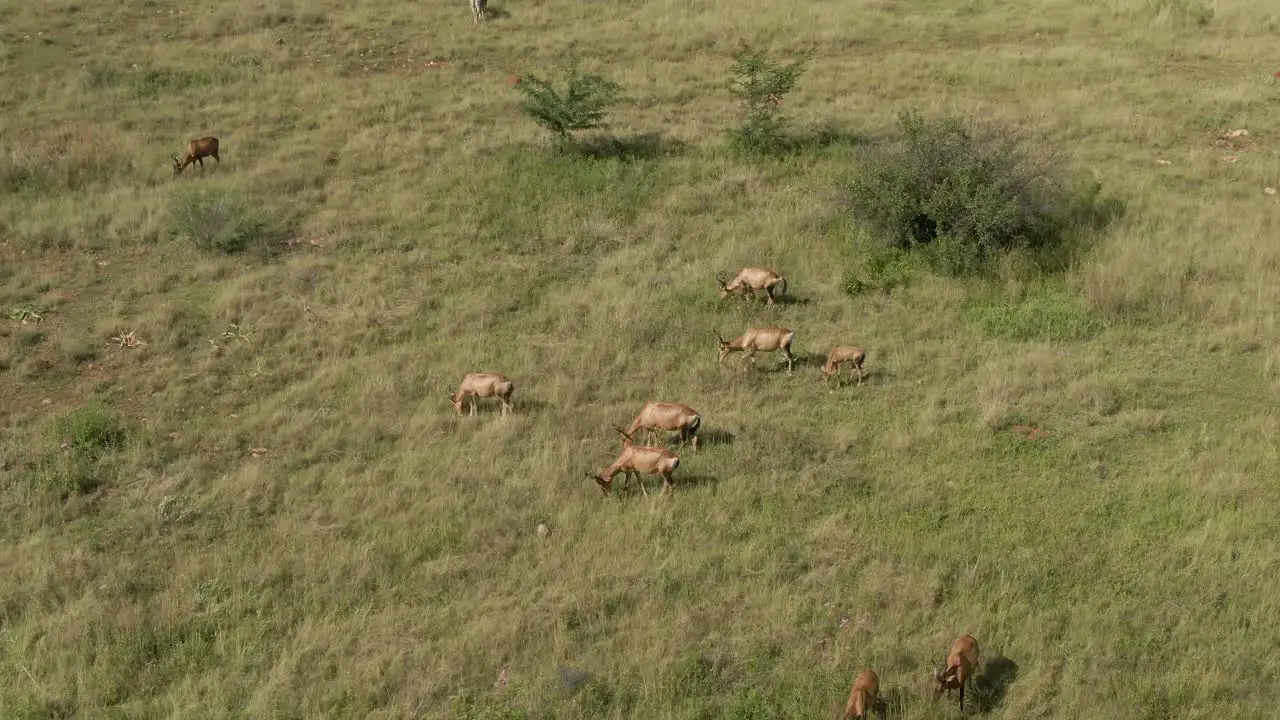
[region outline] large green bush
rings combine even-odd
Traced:
[[[912,111],[901,115],[896,136],[866,152],[851,181],[849,197],[852,213],[889,249],[922,257],[934,270],[955,276],[979,271],[998,253],[1024,249],[1045,262],[1057,262],[1079,236],[1078,230],[1094,227],[1114,214],[1118,207],[1100,202],[1098,183],[1077,184],[1059,153],[1032,145],[1024,136],[998,123],[974,123],[947,116],[930,120]]]

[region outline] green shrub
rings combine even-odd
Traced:
[[[784,97],[791,92],[799,78],[806,69],[807,59],[803,58],[784,65],[745,45],[734,56],[735,61],[731,68],[732,77],[729,87],[739,105],[739,126],[729,131],[731,143],[738,151],[751,154],[775,154],[788,148],[790,144],[786,132],[787,119],[780,110]]]
[[[90,405],[75,410],[57,419],[54,424],[54,432],[61,441],[67,442],[71,451],[90,456],[97,456],[109,451],[121,448],[127,439],[127,430],[123,423],[103,407],[96,405]]]
[[[170,201],[170,218],[172,234],[190,241],[203,250],[228,254],[241,253],[251,249],[269,252],[279,238],[279,233],[273,229],[263,216],[238,195],[217,189],[199,188],[178,190]]]
[[[1092,338],[1104,329],[1104,323],[1086,309],[1081,301],[1064,289],[1045,288],[1017,302],[999,302],[973,305],[966,310],[966,319],[989,337],[1021,341],[1077,341]]]
[[[30,488],[41,494],[46,494],[51,500],[62,501],[71,497],[91,494],[108,483],[119,474],[121,457],[118,453],[124,448],[130,437],[130,430],[120,419],[99,405],[87,405],[55,419],[51,430],[48,448],[27,468],[26,475]]]
[[[887,246],[921,254],[933,269],[954,276],[982,270],[997,253],[1025,249],[1045,261],[1061,262],[1063,249],[1070,249],[1078,230],[1110,219],[1118,208],[1102,203],[1099,184],[1075,185],[1060,157],[1055,152],[1034,150],[1023,136],[997,123],[974,124],[950,116],[929,120],[912,111],[900,116],[898,136],[866,153],[850,184],[850,205],[855,218],[869,226]]]
[[[843,286],[846,293],[854,297],[873,292],[891,293],[895,289],[907,286],[918,270],[919,261],[909,252],[896,247],[874,248],[867,258],[861,268],[846,275]]]
[[[600,75],[583,72],[576,60],[564,66],[564,92],[558,92],[550,82],[532,74],[527,74],[519,78],[515,86],[524,96],[521,110],[541,127],[552,133],[559,143],[567,143],[575,131],[604,128],[608,110],[620,100],[621,86]]]

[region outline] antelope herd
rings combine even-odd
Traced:
[[[614,478],[622,472],[624,490],[630,495],[633,476],[645,497],[649,496],[642,476],[659,475],[663,481],[660,497],[674,494],[674,472],[681,466],[678,454],[665,447],[632,443],[638,432],[644,431],[648,442],[659,440],[658,433],[675,433],[680,451],[687,443],[697,452],[702,418],[696,410],[681,403],[648,401],[628,426],[613,428],[622,437],[622,448],[616,459],[603,471],[585,473],[607,497],[612,494]],[[745,373],[748,360],[755,368],[755,353],[782,352],[788,376],[792,374],[795,357],[791,352],[796,331],[785,327],[750,327],[728,342],[716,330],[717,362],[722,364],[732,352],[744,353],[739,369]],[[462,415],[463,404],[469,401],[469,416],[477,415],[477,399],[497,399],[502,417],[514,412],[513,397],[516,385],[503,374],[494,372],[466,373],[457,389],[447,395],[457,415]],[[958,689],[960,710],[964,710],[965,689],[978,662],[978,644],[968,633],[954,641],[942,667],[934,673],[935,696]],[[719,274],[716,279],[722,301],[735,293],[747,300],[762,292],[767,305],[773,305],[787,290],[787,280],[772,270],[759,267],[745,267],[729,280]],[[852,687],[842,716],[843,720],[867,717],[881,702],[879,676],[869,668],[858,674]],[[841,366],[848,365],[862,385],[866,352],[858,346],[838,345],[830,349],[818,375],[829,390],[831,379],[841,379]],[[219,140],[213,136],[191,139],[182,158],[172,154],[174,176],[194,163],[204,167],[203,158],[210,157],[219,162]],[[476,23],[486,14],[486,0],[470,0]]]
[[[698,452],[702,415],[693,408],[682,403],[647,401],[628,425],[613,427],[622,440],[622,448],[612,463],[599,472],[585,472],[606,497],[612,495],[615,476],[623,474],[622,490],[630,495],[633,476],[644,496],[649,495],[644,483],[644,476],[658,475],[663,481],[660,497],[673,495],[675,486],[673,475],[680,466],[680,457],[669,448],[656,445],[636,445],[633,441],[642,430],[648,443],[667,440],[659,435],[674,433],[680,450],[688,444]],[[792,374],[795,357],[791,352],[796,331],[783,327],[751,327],[729,342],[715,332],[718,347],[717,362],[722,363],[733,352],[743,353],[740,369],[745,371],[748,359],[755,366],[755,352],[781,352],[785,358],[787,375]],[[953,643],[942,666],[933,675],[935,697],[958,689],[960,710],[964,710],[965,691],[978,662],[978,644],[971,635],[965,634]],[[475,398],[498,398],[502,404],[502,416],[513,411],[511,400],[515,387],[511,380],[498,373],[470,373],[465,376],[456,391],[449,394],[451,404],[460,416],[464,400],[471,399],[471,415],[476,415]],[[786,281],[774,271],[755,267],[743,268],[731,281],[717,275],[721,300],[740,292],[745,297],[762,290],[769,306],[786,290]],[[880,697],[880,678],[874,670],[865,669],[856,676],[841,716],[842,720],[866,718],[883,703]],[[841,369],[847,365],[860,386],[865,378],[865,349],[852,345],[836,345],[830,349],[818,375],[829,390],[832,379],[841,380]]]

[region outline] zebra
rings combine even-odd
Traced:
[[[471,8],[473,15],[474,22],[478,24],[483,16],[487,21],[487,0],[470,0]]]

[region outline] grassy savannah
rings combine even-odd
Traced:
[[[878,671],[889,718],[959,717],[955,703],[933,700],[928,681],[954,638],[971,631],[984,655],[969,711],[994,718],[1269,718],[1277,704],[1280,331],[1278,131],[1280,10],[1264,0],[967,0],[723,4],[493,0],[494,18],[476,27],[464,3],[231,0],[106,3],[0,1],[0,716],[7,718],[835,718],[860,668]],[[846,187],[873,147],[911,110],[1015,125],[1124,205],[1123,215],[1090,235],[1062,270],[1037,272],[1012,255],[979,277],[938,274],[907,257],[873,253],[874,234],[849,212]],[[703,414],[703,450],[684,453],[671,501],[605,498],[586,476],[617,456],[616,434],[647,399],[688,403]],[[622,89],[604,130],[580,132],[579,152],[556,151],[508,81],[514,75],[552,76],[571,53]],[[737,116],[728,73],[741,41],[807,65],[783,103],[789,151],[755,158],[730,150]],[[766,354],[753,374],[715,364],[715,334],[774,324],[795,328],[799,363],[790,377]],[[502,371],[516,383],[515,414],[457,418],[446,399],[466,371]],[[749,265],[776,267],[788,280],[788,303],[719,301],[714,277]],[[817,367],[832,344],[866,347],[868,382],[825,391]],[[170,155],[204,134],[221,138],[221,159],[173,176]]]

